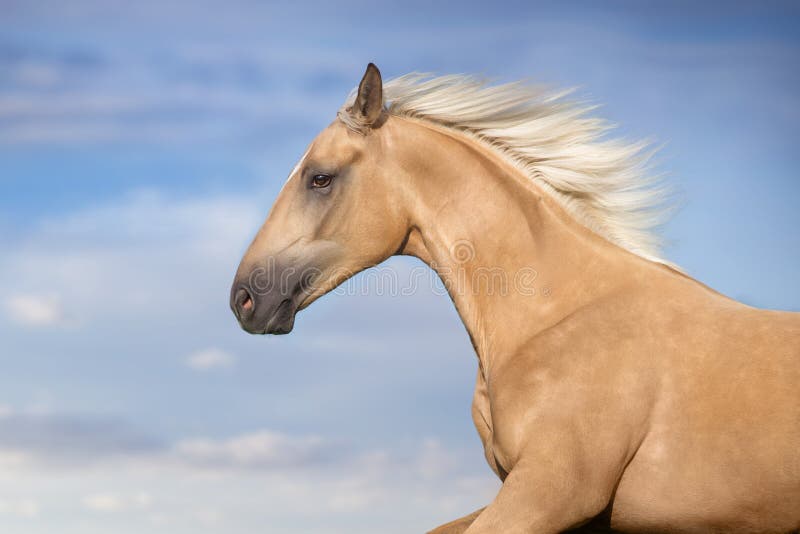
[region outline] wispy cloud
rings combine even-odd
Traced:
[[[197,304],[196,298],[174,299],[174,294],[201,296],[200,289],[208,286],[209,274],[223,284],[215,295],[224,296],[242,245],[263,216],[254,200],[235,196],[208,197],[191,200],[173,201],[155,191],[138,192],[121,201],[42,221],[37,228],[30,228],[28,238],[16,245],[14,253],[0,258],[0,295],[7,295],[2,302],[6,317],[14,322],[34,326],[48,326],[63,323],[65,319],[64,303],[69,303],[70,321],[82,325],[100,318],[155,317],[155,311],[174,320],[176,309],[189,314]],[[231,359],[214,352],[197,356],[197,365],[231,363]],[[211,297],[224,310],[224,300]]]
[[[30,462],[51,464],[57,466],[89,465],[96,462],[101,462],[113,457],[150,453],[164,449],[159,441],[114,418],[61,415],[43,415],[20,412],[13,412],[0,419],[0,450],[7,454],[14,453]]]
[[[86,61],[75,61],[72,54],[58,54],[20,45],[3,56],[0,42],[0,75],[5,75],[0,87],[0,145],[40,144],[75,145],[122,142],[190,144],[239,139],[250,131],[271,127],[286,131],[333,114],[339,100],[343,99],[349,86],[355,83],[358,69],[316,54],[310,55],[314,65],[299,69],[281,61],[283,57],[244,47],[233,50],[223,47],[164,49],[157,59],[135,48],[121,52],[93,51]],[[320,94],[316,89],[319,83],[339,85],[339,94],[333,101],[330,93]],[[317,79],[307,79],[311,71]]]
[[[16,516],[24,518],[33,518],[39,515],[40,507],[36,500],[30,499],[0,499],[0,517],[5,516]]]
[[[194,352],[187,357],[185,361],[186,365],[191,368],[198,371],[206,371],[218,368],[225,368],[233,366],[236,362],[236,357],[232,354],[219,348],[209,348]]]
[[[30,295],[15,295],[8,298],[5,303],[7,312],[10,318],[15,322],[24,325],[42,327],[56,325],[63,321],[64,315],[60,300],[57,296]]]
[[[337,442],[317,436],[299,436],[263,429],[220,439],[205,437],[188,437],[169,443],[146,433],[120,419],[96,416],[55,414],[43,415],[27,412],[17,412],[10,409],[0,419],[0,451],[8,457],[23,458],[30,469],[49,468],[86,468],[97,464],[114,465],[139,462],[194,469],[201,471],[234,471],[239,470],[273,472],[282,472],[288,469],[306,468],[335,459],[345,461],[349,455]]]
[[[12,426],[0,426],[0,458],[23,454],[24,462],[4,463],[0,476],[0,492],[13,498],[0,501],[0,515],[32,518],[59,510],[87,511],[94,515],[82,517],[88,532],[102,532],[102,518],[114,517],[135,529],[147,525],[150,532],[184,533],[225,522],[227,532],[249,532],[255,523],[279,524],[285,521],[307,533],[332,531],[397,533],[424,529],[486,503],[499,484],[487,470],[480,476],[463,469],[463,449],[450,447],[432,437],[409,443],[404,452],[367,448],[335,439],[263,429],[220,437],[187,437],[145,448],[127,425],[101,423],[95,417],[58,415],[45,418],[17,413]],[[405,521],[387,526],[384,518],[403,501]],[[25,488],[37,488],[46,482],[49,489],[34,499]],[[79,449],[92,454],[74,454]]]
[[[85,496],[82,501],[85,507],[90,510],[98,512],[118,512],[126,509],[135,508],[147,508],[152,504],[153,498],[148,492],[139,492],[132,495],[125,495],[114,493],[95,493]]]
[[[223,440],[215,440],[203,438],[181,440],[174,446],[174,452],[181,460],[197,466],[212,469],[283,470],[310,466],[329,460],[333,456],[341,460],[342,454],[332,454],[339,448],[332,442],[316,436],[304,436],[298,437],[272,431],[263,430]]]

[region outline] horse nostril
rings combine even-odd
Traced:
[[[237,292],[235,298],[235,307],[238,312],[240,318],[243,318],[251,314],[254,306],[253,300],[249,292],[244,288],[240,288]]]

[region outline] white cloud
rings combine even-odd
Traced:
[[[99,494],[87,495],[83,500],[84,505],[91,510],[107,512],[110,511],[116,511],[122,508],[123,506],[122,500],[118,496],[111,494],[104,494]]]
[[[5,515],[17,516],[24,518],[33,518],[39,515],[40,508],[38,503],[34,500],[30,499],[15,499],[10,500],[0,500],[0,516]]]
[[[85,496],[82,501],[83,505],[90,510],[101,512],[115,512],[133,508],[147,508],[153,503],[153,497],[148,493],[143,491],[132,495],[123,495],[112,493],[96,493]]]
[[[9,416],[13,414],[14,412],[12,407],[6,404],[4,404],[0,403],[0,418],[4,418]]]
[[[446,475],[455,470],[456,466],[456,461],[440,440],[433,438],[428,438],[423,441],[420,453],[417,458],[416,463],[420,476],[427,478],[438,478]]]
[[[3,448],[0,448],[0,470],[9,471],[13,469],[22,468],[31,464],[31,459],[29,454],[19,450],[7,450]]]
[[[265,216],[256,199],[231,195],[174,200],[156,190],[135,191],[114,202],[43,220],[28,230],[28,235],[14,243],[0,259],[0,296],[7,296],[2,303],[4,313],[16,323],[37,326],[71,323],[98,328],[124,324],[131,328],[147,323],[148,336],[168,323],[174,328],[183,321],[193,324],[209,310],[221,310],[233,321],[227,309],[226,296],[244,245]],[[69,312],[65,314],[64,303],[69,303]],[[46,293],[40,290],[46,282]]]
[[[200,371],[205,371],[217,368],[226,368],[234,365],[236,361],[235,356],[228,352],[217,348],[209,348],[203,350],[197,351],[188,356],[185,361],[186,365],[195,370]]]
[[[147,492],[142,491],[132,496],[131,500],[136,506],[141,507],[149,507],[153,502],[153,497]]]
[[[487,504],[497,489],[498,481],[485,469],[479,474],[463,471],[463,465],[474,465],[481,460],[477,456],[466,462],[463,451],[433,439],[405,444],[400,451],[354,449],[329,438],[259,430],[222,438],[202,437],[178,440],[160,449],[133,451],[123,446],[130,454],[101,453],[105,461],[56,467],[46,457],[0,470],[0,495],[13,495],[15,500],[0,502],[0,516],[31,517],[40,513],[40,509],[70,511],[68,526],[80,525],[80,530],[65,528],[63,532],[135,534],[145,531],[155,534],[178,534],[202,532],[225,525],[225,531],[234,534],[252,533],[252,524],[273,524],[275,532],[300,532],[318,534],[337,532],[398,534],[430,528]],[[39,446],[37,455],[58,454],[54,449]],[[387,526],[387,518],[402,514],[404,520]]]
[[[332,443],[315,436],[294,436],[272,431],[264,430],[237,436],[226,440],[196,439],[182,440],[175,445],[174,449],[178,456],[182,460],[198,466],[219,469],[239,468],[252,469],[282,469],[286,467],[294,467],[317,463],[325,458],[331,447]]]
[[[7,312],[11,319],[20,324],[31,326],[50,326],[58,323],[63,320],[63,313],[60,301],[57,297],[52,296],[34,295],[16,295],[7,299],[6,305]]]

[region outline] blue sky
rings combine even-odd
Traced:
[[[474,2],[451,4],[423,2],[297,2],[287,5],[241,2],[0,2],[0,342],[0,527],[13,533],[101,533],[419,532],[488,503],[496,488],[468,414],[477,361],[449,299],[432,282],[403,297],[383,295],[362,274],[357,295],[331,294],[301,314],[290,337],[250,337],[239,330],[227,306],[228,288],[240,256],[306,144],[327,124],[370,60],[388,77],[414,71],[478,73],[504,82],[519,78],[577,88],[580,97],[603,105],[597,112],[617,124],[620,135],[664,143],[657,167],[679,191],[680,208],[666,228],[667,256],[708,285],[755,306],[800,310],[800,221],[797,141],[800,137],[800,10],[795,3]],[[410,259],[391,259],[386,266],[402,280],[420,264]]]

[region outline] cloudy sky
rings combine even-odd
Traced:
[[[458,317],[434,280],[403,296],[385,295],[367,272],[348,294],[331,294],[300,315],[293,335],[274,338],[248,336],[238,329],[226,302],[236,264],[290,170],[316,132],[327,124],[370,60],[389,77],[413,71],[478,73],[503,81],[521,78],[578,88],[580,97],[597,103],[623,136],[664,142],[658,168],[679,191],[680,209],[665,229],[668,257],[708,284],[750,305],[800,310],[800,209],[800,151],[800,11],[796,3],[486,2],[460,2],[457,9],[423,1],[387,2],[128,2],[0,0],[0,495],[0,530],[16,534],[419,532],[486,504],[497,490],[468,414],[477,363]],[[419,262],[392,258],[381,271],[406,281]]]

